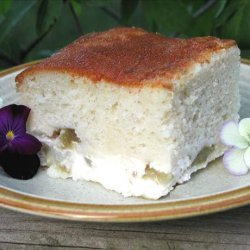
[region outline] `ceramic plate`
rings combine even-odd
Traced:
[[[4,207],[20,211],[52,217],[58,218],[89,221],[143,221],[169,219],[199,215],[219,211],[239,206],[245,205],[250,203],[250,173],[244,176],[238,177],[230,175],[223,167],[221,159],[217,159],[206,168],[193,175],[191,181],[181,185],[176,186],[174,190],[168,196],[156,201],[148,200],[140,198],[124,198],[120,195],[114,192],[105,190],[101,185],[91,182],[54,179],[48,178],[45,171],[41,169],[37,175],[32,179],[27,181],[16,180],[9,177],[0,169],[0,205]],[[0,73],[0,96],[2,96],[5,104],[18,102],[18,96],[15,90],[14,77],[28,65],[26,64],[4,71]],[[250,62],[243,60],[241,66],[240,84],[241,102],[241,107],[240,114],[241,118],[250,117]]]

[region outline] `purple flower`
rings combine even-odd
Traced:
[[[10,175],[15,178],[19,178],[24,179],[31,178],[31,172],[35,174],[40,164],[39,158],[36,155],[41,148],[42,144],[35,137],[31,135],[26,133],[26,122],[28,118],[30,112],[29,108],[23,105],[17,105],[14,104],[7,106],[0,109],[0,163],[5,171]]]

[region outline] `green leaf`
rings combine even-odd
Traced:
[[[15,30],[13,30],[6,40],[3,40],[0,47],[0,59],[3,61],[7,62],[9,65],[8,67],[19,64],[20,63],[19,58],[19,54],[21,50],[21,48],[20,39],[11,39],[12,37],[17,38],[15,37],[14,37],[16,28]]]
[[[213,30],[213,21],[214,17],[212,11],[207,11],[202,15],[197,18],[194,18],[190,24],[188,30],[187,28],[187,32],[190,37],[195,36],[210,36]]]
[[[49,57],[50,56],[58,50],[42,49],[44,50],[41,50],[34,55],[33,54],[33,58],[37,59]]]
[[[162,32],[168,35],[173,34],[180,33],[184,32],[186,28],[192,19],[192,16],[189,14],[185,4],[180,0],[173,1],[171,0],[167,0],[163,1],[159,0],[146,0],[142,2],[145,17],[149,24],[152,30],[156,26],[158,27],[158,31]]]
[[[223,11],[227,2],[227,0],[218,0],[220,1],[216,1],[210,5],[209,5],[205,2],[197,8],[197,6],[194,10],[192,14],[194,18],[193,19],[190,23],[190,24],[187,30],[187,34],[190,36],[204,36],[213,35],[216,21],[216,17]]]
[[[70,0],[70,4],[71,3],[74,10],[77,15],[80,16],[82,12],[82,6],[78,0]]]
[[[222,37],[236,40],[239,45],[243,48],[245,49],[249,49],[250,47],[250,1],[248,0],[242,1],[244,0],[240,1],[239,0],[240,4],[235,12],[228,18],[226,23],[221,27],[221,33]]]
[[[193,1],[187,0],[182,0],[182,2],[186,7],[189,14],[193,16],[197,11],[198,10],[205,4],[206,4],[207,0],[197,0]]]
[[[109,5],[112,3],[113,3],[118,0],[85,0],[84,3],[89,6],[92,7],[101,7]]]
[[[139,0],[122,0],[121,5],[121,19],[123,23],[127,23],[127,22],[134,12],[138,4]]]
[[[52,0],[54,1],[48,0],[42,0],[38,9],[36,24],[36,26],[38,34],[42,34],[48,30],[49,29],[55,24],[60,16],[62,9],[62,8],[64,4],[63,0]]]
[[[239,1],[230,1],[228,5],[226,7],[224,11],[219,15],[217,15],[216,23],[216,27],[218,27],[226,23],[231,16],[239,9],[242,4],[242,0],[237,0]]]
[[[12,0],[1,0],[0,3],[0,15],[5,15],[10,9],[12,4]]]
[[[250,59],[250,49],[246,50],[242,49],[244,50],[241,50],[241,57],[244,58]]]
[[[31,9],[37,2],[38,1],[32,1],[22,0],[24,1],[19,1],[15,2],[15,3],[10,10],[7,15],[3,22],[1,23],[0,28],[1,31],[0,36],[0,44],[3,42],[10,33],[16,26],[19,22]]]
[[[215,17],[216,18],[222,13],[225,8],[228,1],[229,0],[220,0],[216,2]]]

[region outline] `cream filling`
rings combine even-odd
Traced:
[[[44,144],[43,148],[40,154],[41,161],[41,165],[48,166],[47,174],[53,178],[71,178],[76,181],[81,180],[92,181],[100,183],[106,188],[121,193],[124,197],[133,196],[140,196],[151,199],[157,199],[167,194],[177,182],[182,183],[189,180],[193,172],[205,167],[208,163],[222,154],[225,149],[217,146],[204,147],[193,162],[188,168],[175,170],[168,174],[157,171],[149,164],[144,159],[126,158],[119,155],[104,154],[88,155],[84,154],[77,137],[70,130],[61,130],[54,139],[43,136],[38,136],[39,140]]]
[[[41,164],[49,167],[47,171],[48,175],[53,178],[71,178],[76,181],[79,180],[93,181],[102,184],[105,188],[119,192],[125,197],[132,196],[140,196],[151,199],[157,199],[170,191],[171,187],[172,174],[161,173],[146,165],[148,164],[143,159],[127,158],[123,157],[120,155],[104,155],[98,154],[98,156],[88,155],[81,153],[80,147],[78,142],[72,142],[70,146],[65,148],[65,143],[62,142],[62,138],[65,134],[63,130],[58,137],[53,139],[48,137],[40,136],[39,139],[44,145],[41,155]]]

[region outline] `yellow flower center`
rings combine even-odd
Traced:
[[[6,137],[8,140],[13,140],[15,136],[13,131],[11,130],[7,132]]]

